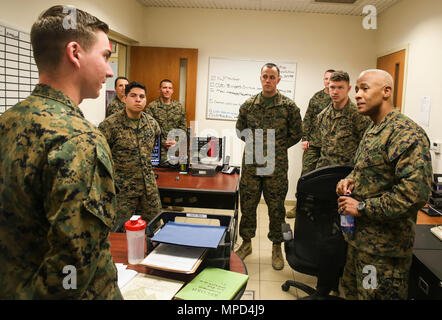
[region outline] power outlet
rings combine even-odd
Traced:
[[[437,155],[438,154],[441,152],[441,142],[439,142],[435,141],[437,142],[433,142],[431,143],[431,147],[430,149],[434,151]]]

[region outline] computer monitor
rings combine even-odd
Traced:
[[[218,163],[216,164],[224,163],[225,151],[225,137],[221,138],[211,137],[192,137],[192,144],[190,152],[191,158],[191,163],[195,164],[198,163],[208,164],[212,163],[213,164]]]
[[[159,135],[158,138],[156,142],[152,151],[152,153],[151,162],[152,166],[159,166],[161,161],[161,147],[160,149],[161,142],[161,138]]]

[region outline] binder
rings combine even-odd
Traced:
[[[232,300],[241,288],[247,283],[249,276],[244,274],[233,272],[218,268],[207,267],[198,274],[193,280],[188,283],[175,295],[175,299],[186,300]]]

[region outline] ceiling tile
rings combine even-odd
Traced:
[[[361,16],[364,15],[363,8],[367,5],[371,5],[375,7],[378,15],[400,0],[356,0],[354,4],[318,2],[314,0],[136,0],[140,3],[147,7],[185,8],[223,9],[240,10],[274,11],[295,12],[318,13]],[[332,1],[340,1],[338,0],[329,0]]]

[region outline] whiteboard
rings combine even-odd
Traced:
[[[209,57],[208,88],[206,118],[220,120],[236,120],[238,116],[240,107],[246,100],[262,91],[260,80],[261,67],[270,61],[261,60],[248,60],[221,58]],[[296,63],[276,61],[271,61],[277,65],[280,70],[281,80],[277,88],[282,94],[293,100],[295,96],[296,68]]]

